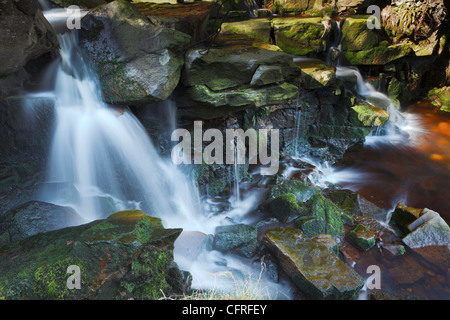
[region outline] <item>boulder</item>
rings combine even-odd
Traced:
[[[165,229],[159,219],[147,216],[141,210],[134,211],[118,212],[103,220],[97,220],[87,224],[34,235],[19,242],[14,242],[0,248],[0,297],[4,299],[62,299],[66,300],[107,299],[157,299],[164,294],[183,294],[188,286],[188,280],[173,262],[173,244],[182,229]],[[78,267],[80,272],[80,289],[70,290],[67,286],[69,275],[67,271],[69,266]]]
[[[265,202],[265,206],[271,213],[275,217],[281,222],[294,220],[294,224],[309,236],[317,234],[325,233],[329,234],[337,240],[344,235],[343,221],[342,216],[342,210],[331,201],[323,196],[319,188],[308,186],[301,182],[296,180],[286,180],[272,187],[268,194]]]
[[[195,44],[206,39],[207,37],[207,26],[211,9],[212,2],[200,1],[192,3],[177,3],[175,0],[175,4],[153,3],[141,1],[137,2],[135,0],[135,4],[139,11],[146,15],[151,22],[156,26],[160,27],[169,28],[185,33],[191,36],[191,44]]]
[[[370,249],[375,245],[375,234],[362,224],[358,224],[349,234],[348,236],[356,246],[365,251],[369,250]]]
[[[409,233],[401,240],[412,249],[417,248],[431,246],[450,246],[450,228],[443,218],[436,212],[425,208],[421,212],[419,218],[418,218],[408,225]]]
[[[258,68],[278,67],[279,74],[276,78],[272,78],[272,83],[294,81],[301,71],[294,63],[291,56],[284,53],[255,47],[252,43],[245,40],[239,41],[225,41],[222,46],[213,47],[208,50],[202,49],[192,49],[187,52],[185,65],[182,80],[184,85],[188,87],[198,85],[204,85],[214,91],[219,91],[234,88],[243,85],[249,84],[253,81],[255,82],[254,76],[260,76],[261,72]]]
[[[272,28],[270,20],[265,18],[259,18],[255,19],[250,19],[241,21],[231,22],[227,22],[223,23],[221,27],[222,33],[227,34],[240,34],[248,36],[249,38],[256,39],[265,43],[271,44],[273,42],[272,35]]]
[[[107,103],[131,105],[140,105],[167,99],[179,82],[181,70],[184,62],[183,54],[190,42],[190,35],[168,28],[157,27],[149,21],[147,17],[132,4],[123,0],[118,0],[94,9],[84,16],[82,20],[80,34],[80,45],[88,54],[99,76],[103,93]]]
[[[429,91],[428,94],[428,98],[434,106],[438,107],[440,109],[439,110],[443,111],[450,112],[450,86],[439,88],[434,88]]]
[[[281,48],[284,52],[301,56],[307,56],[314,55],[325,52],[326,49],[327,37],[332,28],[332,23],[328,20],[318,17],[308,18],[286,17],[272,19],[271,23],[274,30],[276,45]]]
[[[389,45],[387,41],[382,41],[379,45],[370,49],[359,51],[346,51],[343,53],[347,62],[353,65],[385,65],[391,62],[396,60],[407,56],[413,51],[409,43],[405,43],[393,45]]]
[[[339,89],[342,83],[336,76],[336,68],[333,66],[327,66],[323,61],[314,59],[316,60],[309,60],[302,62],[297,62],[297,64],[301,69],[301,76],[303,84],[306,89],[315,89],[328,86],[334,88]]]
[[[359,292],[364,284],[364,279],[351,268],[343,262],[331,251],[335,245],[333,240],[330,235],[317,235],[309,238],[297,229],[284,229],[280,228],[267,231],[263,238],[263,242],[277,257],[284,271],[307,297],[311,299],[353,299],[357,297]]]
[[[447,14],[447,10],[444,3],[444,0],[430,1],[418,1],[408,0],[398,4],[398,3],[386,6],[381,12],[382,24],[385,30],[398,40],[405,37],[416,40],[430,37],[440,26],[444,20]]]
[[[351,114],[353,113],[357,120],[355,119],[354,123],[363,126],[368,127],[377,126],[382,127],[389,119],[389,113],[385,110],[379,107],[367,104],[359,104],[351,107]]]
[[[314,1],[308,0],[280,0],[279,5],[283,8],[283,12],[297,13],[302,12],[309,10],[315,9],[319,10],[322,9],[323,3],[327,1],[319,0],[312,0]]]
[[[222,35],[218,39],[214,46],[208,49],[204,48],[192,49],[187,52],[185,66],[183,70],[182,82],[190,98],[195,104],[195,108],[199,105],[218,107],[256,107],[279,104],[293,100],[297,96],[298,87],[292,83],[297,81],[300,70],[294,63],[291,56],[282,52],[272,51],[259,46],[257,42],[245,37]]]
[[[345,19],[341,29],[342,29],[342,38],[341,43],[342,47],[342,51],[364,51],[369,50],[377,46],[382,40],[382,36],[381,32],[375,29],[369,29],[367,25],[367,21],[370,16],[354,16]]]
[[[213,245],[213,249],[223,252],[231,252],[244,257],[249,258],[255,255],[258,248],[259,244],[257,237],[258,231],[256,227],[251,226],[243,224],[234,225],[220,226],[216,228],[215,233]]]
[[[72,208],[59,206],[53,204],[37,201],[31,201],[10,210],[1,215],[0,228],[0,246],[7,243],[22,240],[36,234],[82,224],[87,222],[77,214]]]
[[[2,19],[0,21],[0,27],[2,31],[0,38],[0,61],[3,61],[0,65],[0,77],[20,71],[28,61],[35,59],[46,53],[58,47],[58,43],[56,35],[53,29],[47,21],[40,10],[37,0],[21,0],[17,1],[9,0],[2,1],[1,8]]]

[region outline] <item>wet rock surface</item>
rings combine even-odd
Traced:
[[[173,263],[173,244],[182,229],[164,229],[159,219],[147,216],[141,211],[117,212],[106,219],[74,227],[38,234],[20,241],[13,242],[0,248],[1,272],[0,285],[0,296],[6,299],[156,299],[161,296],[161,290],[168,292],[180,292],[179,284],[183,283],[182,274]],[[67,268],[72,265],[78,266],[81,273],[81,290],[71,290],[67,288]]]

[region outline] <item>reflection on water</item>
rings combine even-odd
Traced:
[[[435,108],[423,102],[411,106],[408,111],[419,117],[423,127],[427,130],[413,146],[386,143],[382,145],[357,147],[349,150],[339,165],[339,169],[351,168],[364,172],[367,179],[363,179],[358,183],[340,183],[341,186],[357,192],[380,207],[388,209],[393,208],[400,200],[410,206],[421,208],[426,207],[438,211],[448,224],[450,220],[450,200],[447,195],[450,188],[450,115],[437,112]]]

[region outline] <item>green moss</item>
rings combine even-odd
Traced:
[[[291,193],[287,193],[279,196],[274,199],[270,202],[270,208],[272,213],[279,221],[284,222],[290,217],[296,217],[300,212],[300,208],[297,203],[295,194]]]
[[[158,299],[171,290],[171,287],[167,281],[168,274],[167,273],[170,266],[173,262],[173,256],[166,251],[162,251],[155,248],[149,247],[144,250],[136,261],[134,261],[131,267],[130,275],[123,280],[121,285],[128,291],[126,295],[140,300],[150,299],[154,300]]]
[[[365,251],[366,251],[372,248],[375,244],[375,234],[362,224],[358,224],[349,234],[349,238],[360,248]]]

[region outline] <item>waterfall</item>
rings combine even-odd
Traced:
[[[60,56],[57,68],[52,68],[47,72],[55,72],[48,79],[54,79],[53,91],[47,95],[53,97],[55,106],[55,129],[49,157],[46,183],[42,189],[41,200],[58,204],[72,206],[88,221],[104,217],[118,210],[141,209],[148,214],[160,217],[166,227],[180,227],[203,231],[200,199],[195,182],[171,162],[170,158],[166,159],[160,156],[143,126],[127,108],[116,108],[109,106],[104,102],[98,78],[78,48],[77,33],[74,31],[58,34],[60,46]],[[51,16],[50,22],[60,23],[64,16],[61,12],[59,20],[55,18],[54,11],[50,10],[43,13]]]

